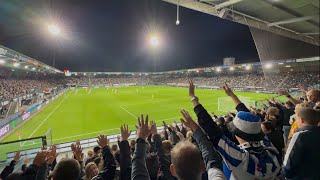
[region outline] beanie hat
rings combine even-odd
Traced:
[[[260,117],[256,115],[249,112],[239,111],[236,115],[236,116],[230,124],[230,129],[233,134],[245,140],[250,142],[255,141],[260,141],[264,138],[264,134],[261,129],[261,121]]]

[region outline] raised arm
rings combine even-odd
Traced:
[[[131,176],[132,180],[149,180],[150,178],[146,165],[147,148],[146,139],[151,133],[150,129],[148,125],[148,114],[145,121],[143,115],[141,115],[140,119],[138,116],[138,121],[137,132],[137,139],[135,147],[135,150],[132,161],[132,169]]]
[[[294,98],[289,94],[288,90],[278,90],[278,94],[286,96],[292,103],[296,105],[302,103],[300,101]]]
[[[104,163],[104,167],[102,171],[95,177],[94,176],[93,180],[105,180],[114,179],[116,171],[116,163],[114,157],[111,152],[110,149],[109,145],[109,141],[107,138],[107,136],[101,135],[97,137],[99,138],[98,139],[97,141],[98,145],[102,148],[102,154]]]
[[[121,132],[121,136],[119,144],[120,152],[120,179],[123,180],[130,180],[131,178],[131,156],[130,148],[128,140],[129,135],[130,137],[131,131],[129,131],[128,125],[124,125],[120,127]]]
[[[188,112],[182,109],[181,113],[183,117],[184,118],[180,121],[186,126],[190,128],[193,132],[193,137],[196,141],[202,154],[203,159],[205,163],[207,172],[208,172],[208,176],[209,180],[213,179],[220,180],[225,179],[224,175],[221,169],[222,169],[222,160],[220,156],[218,154],[213,145],[209,140],[206,135],[201,129],[192,119]]]
[[[165,154],[161,139],[160,134],[159,136],[157,129],[156,124],[153,120],[150,131],[151,129],[152,138],[154,142],[154,145],[155,151],[159,159],[160,169],[161,175],[163,179],[169,180],[173,180],[175,179],[172,175],[170,171],[170,166],[171,162],[170,160]]]
[[[227,84],[226,82],[223,87],[224,90],[226,95],[229,95],[227,96],[231,97],[232,100],[236,106],[236,110],[239,111],[243,111],[250,112],[249,110],[241,101],[234,93],[231,89]]]
[[[4,168],[0,175],[0,178],[4,179],[12,173],[14,169],[14,167],[19,159],[20,159],[21,155],[20,156],[20,151],[18,151],[17,153],[16,151],[14,158],[10,163],[9,165]]]
[[[203,106],[200,104],[199,99],[196,95],[195,97],[195,87],[192,81],[190,79],[189,82],[189,95],[194,106],[194,110],[198,118],[199,125],[201,126],[201,127],[209,137],[213,144],[216,146],[219,140],[222,135],[222,131],[221,130],[213,120],[212,118]]]

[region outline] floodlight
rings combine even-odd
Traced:
[[[230,71],[234,71],[234,67],[230,67]]]
[[[48,30],[51,34],[55,35],[59,35],[61,32],[60,28],[56,25],[55,24],[52,24],[48,25]]]
[[[269,69],[272,68],[272,64],[271,63],[267,63],[266,65],[265,63],[265,68]]]
[[[26,66],[23,68],[28,69],[28,66]]]
[[[13,66],[16,67],[20,66],[20,64],[18,63],[14,63]]]
[[[5,64],[5,60],[1,59],[0,60],[0,64]]]
[[[151,36],[150,40],[150,44],[154,47],[158,46],[159,44],[159,38],[156,36]]]
[[[251,68],[250,64],[249,66],[248,64],[245,68],[246,70],[250,70]]]
[[[33,67],[32,70],[35,70],[35,67]]]

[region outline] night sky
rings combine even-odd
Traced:
[[[154,71],[154,60],[157,60],[157,71],[200,67],[216,65],[221,65],[223,57],[231,56],[236,57],[236,63],[245,63],[259,60],[257,53],[250,31],[248,27],[199,12],[180,7],[180,25],[176,27],[176,6],[159,0],[35,0],[0,0],[0,44],[48,64],[52,65],[53,57],[56,61],[56,67],[62,70],[67,69],[74,71]],[[159,34],[161,46],[155,50],[150,47],[147,40],[151,33]],[[47,32],[47,25],[53,22],[59,25],[63,33],[58,38]]]

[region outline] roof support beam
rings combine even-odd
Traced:
[[[215,6],[215,7],[217,10],[222,8],[225,7],[235,4],[244,0],[230,0],[225,2],[224,2]]]
[[[306,35],[301,34],[301,32],[297,32],[290,29],[288,29],[279,25],[272,26],[270,27],[266,25],[270,23],[260,19],[244,14],[237,11],[226,8],[224,9],[231,10],[226,13],[224,20],[225,19],[226,19],[242,24],[252,27],[271,32],[280,35],[298,40],[302,41],[319,46],[320,42],[318,38],[316,38]],[[209,5],[211,4],[201,2],[197,0],[161,0],[170,3],[175,4],[175,6],[178,2],[182,8],[183,7],[191,9],[219,17],[219,11],[217,11],[214,5]]]
[[[270,26],[274,26],[284,24],[288,24],[298,22],[305,21],[316,18],[320,15],[312,15],[314,16],[309,16],[294,18],[286,20],[276,22],[270,23],[268,24],[269,28]]]

